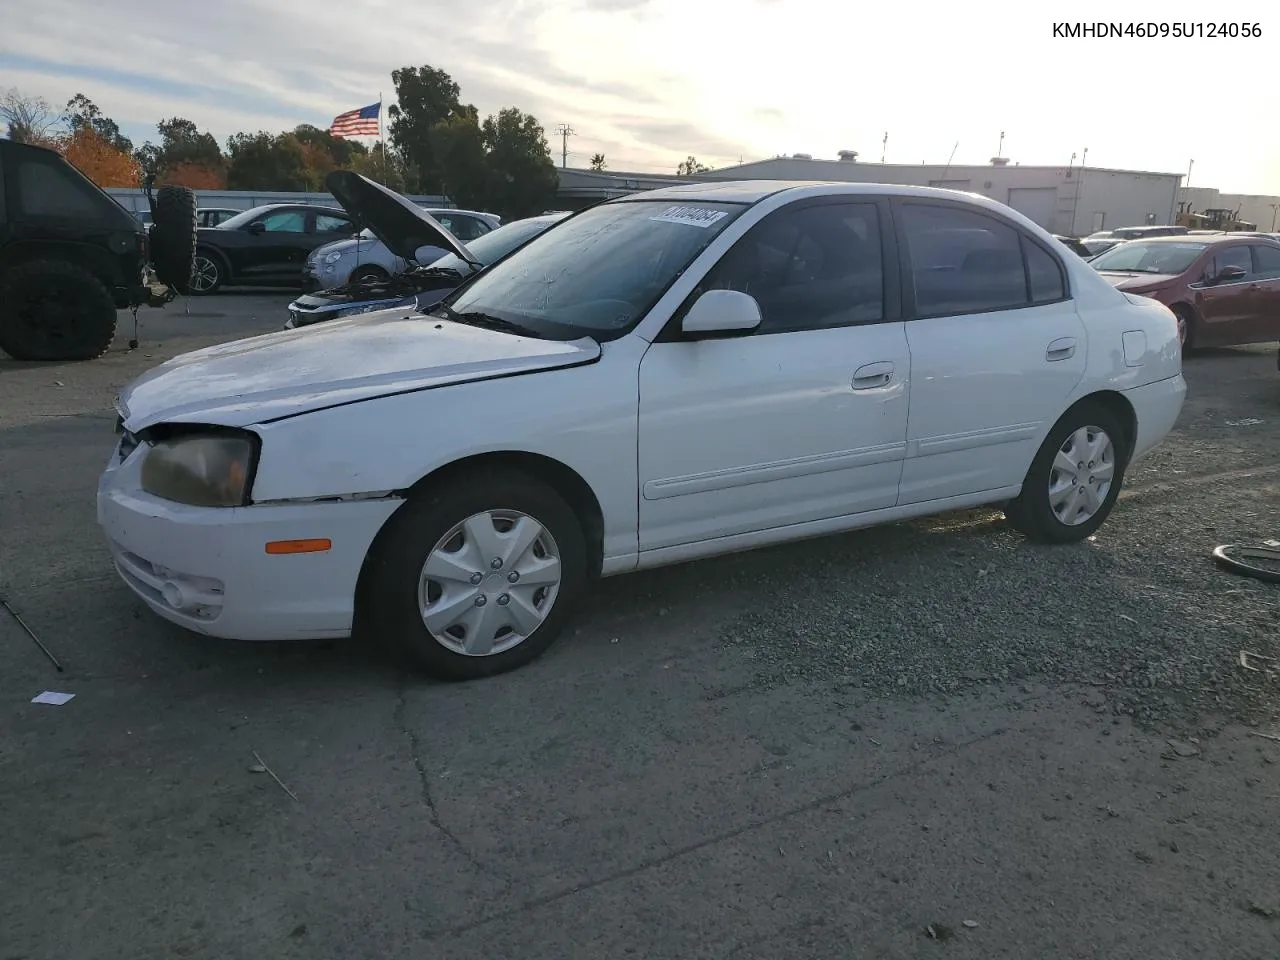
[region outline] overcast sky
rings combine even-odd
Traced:
[[[1226,6],[1170,0],[1160,4],[1088,0],[1050,5],[1019,2],[849,3],[821,0],[485,0],[471,4],[380,0],[113,0],[38,0],[11,8],[0,33],[0,84],[61,104],[77,91],[87,94],[137,142],[153,137],[160,117],[184,115],[223,140],[236,130],[283,130],[303,122],[326,126],[336,114],[393,95],[389,73],[398,66],[428,64],[446,69],[483,114],[513,105],[535,114],[546,128],[559,164],[558,123],[572,124],[569,165],[585,166],[593,152],[604,152],[610,169],[670,172],[689,153],[714,167],[796,151],[833,159],[840,148],[859,150],[862,160],[879,161],[886,131],[888,163],[944,162],[958,141],[955,163],[986,163],[1005,131],[1004,155],[1024,164],[1065,164],[1088,147],[1088,164],[1184,173],[1194,158],[1191,184],[1233,192],[1280,194],[1280,85],[1274,80],[1280,18],[1266,16],[1273,0],[1239,0]],[[1202,22],[1212,11],[1262,25],[1262,39],[1054,39],[1054,18]]]

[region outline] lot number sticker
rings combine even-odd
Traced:
[[[684,224],[701,228],[706,228],[728,215],[725,211],[717,211],[685,206],[672,206],[660,214],[649,219],[654,221]]]

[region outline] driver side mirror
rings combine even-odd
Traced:
[[[1236,281],[1245,277],[1247,272],[1245,269],[1237,265],[1229,265],[1223,267],[1213,278],[1215,283],[1220,283]]]
[[[681,329],[684,334],[694,336],[736,332],[748,332],[758,328],[762,320],[762,312],[755,298],[739,291],[718,289],[704,292],[693,304],[683,318]]]
[[[249,224],[247,232],[254,236],[264,234],[266,228],[264,223],[260,221]]]

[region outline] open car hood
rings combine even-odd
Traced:
[[[442,248],[454,253],[466,262],[474,262],[475,258],[460,241],[424,210],[404,197],[365,177],[349,170],[336,170],[326,176],[325,185],[346,212],[363,227],[367,228],[395,254],[405,260],[414,261],[416,251],[423,246]]]

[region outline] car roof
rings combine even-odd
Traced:
[[[977,193],[925,186],[864,182],[828,181],[790,181],[756,180],[689,183],[636,193],[608,201],[614,203],[655,200],[722,202],[752,205],[766,198],[781,194],[790,194],[797,198],[828,196],[854,196],[865,195],[909,197],[955,201],[960,196],[971,205],[1007,214],[1009,207]]]
[[[1248,240],[1248,236],[1239,237],[1230,233],[1224,234],[1201,234],[1171,235],[1143,238],[1135,238],[1135,240],[1141,239],[1144,243],[1199,243],[1207,245],[1217,244],[1237,239]],[[1251,239],[1258,239],[1256,236]]]

